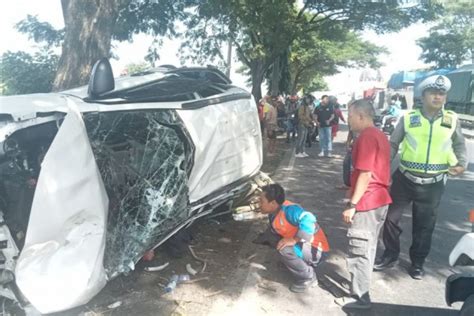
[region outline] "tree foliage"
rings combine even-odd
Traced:
[[[23,20],[17,23],[15,27],[19,32],[28,35],[28,38],[49,48],[54,47],[60,46],[64,38],[64,29],[56,30],[51,24],[46,22],[42,22],[38,20],[37,16],[27,15],[26,19]]]
[[[279,0],[275,1],[271,0],[254,1],[248,0],[239,1],[235,0],[225,1],[212,0],[196,1],[196,6],[192,9],[194,14],[190,14],[186,22],[186,30],[184,34],[184,41],[183,49],[189,58],[195,62],[204,63],[208,60],[215,61],[225,61],[220,49],[230,40],[236,49],[239,60],[250,69],[253,84],[252,93],[257,96],[261,95],[260,86],[268,69],[277,57],[289,47],[289,39],[296,35],[297,29],[291,22],[297,15],[296,8],[290,2]]]
[[[126,65],[124,70],[124,74],[128,75],[132,75],[144,72],[145,71],[150,68],[150,64],[146,63],[148,62],[143,62],[141,63],[131,63]]]
[[[186,14],[184,9],[188,0],[161,0],[157,1],[129,0],[61,0],[65,27],[61,30],[55,30],[49,23],[41,22],[35,17],[30,16],[17,24],[17,29],[21,32],[28,34],[30,38],[38,42],[44,43],[48,46],[53,46],[62,43],[62,53],[54,84],[54,90],[62,90],[85,84],[88,80],[92,66],[99,58],[111,56],[111,40],[126,41],[131,41],[134,34],[144,33],[156,36],[176,36],[174,24],[177,19],[182,19]],[[160,57],[155,46],[151,47],[146,60],[153,63]]]
[[[36,16],[28,15],[25,20],[18,22],[15,27],[19,32],[27,34],[29,38],[40,44],[39,48],[36,52],[30,53],[22,51],[15,52],[7,51],[1,56],[0,73],[1,77],[0,80],[2,87],[2,94],[6,95],[48,92],[52,90],[54,80],[58,66],[59,58],[51,49],[59,46],[64,36],[64,30],[55,30],[50,23],[39,21]]]
[[[417,42],[422,49],[421,59],[427,63],[435,63],[435,66],[441,68],[454,68],[466,61],[470,61],[474,64],[474,25],[473,21],[474,13],[474,2],[470,1],[454,1],[450,2],[445,2],[445,11],[438,24],[431,28],[429,32],[429,36],[419,39]]]
[[[0,69],[0,81],[2,84],[2,94],[6,95],[34,93],[47,92],[51,91],[58,64],[59,57],[50,51],[44,49],[32,55],[25,52],[12,52],[8,51],[3,54],[1,58]]]
[[[236,49],[239,60],[250,69],[252,84],[252,92],[257,99],[261,94],[260,87],[269,68],[273,67],[272,77],[280,90],[282,76],[277,80],[278,68],[286,62],[280,59],[298,38],[316,32],[321,38],[330,39],[336,28],[342,27],[352,30],[371,28],[379,32],[395,31],[416,21],[432,19],[437,5],[430,1],[424,1],[419,5],[408,7],[400,6],[396,0],[373,2],[357,0],[307,0],[302,3],[295,0],[141,0],[61,0],[65,26],[64,30],[55,30],[48,24],[29,17],[18,24],[18,29],[29,34],[33,40],[44,42],[51,47],[62,40],[62,52],[54,85],[55,90],[67,89],[86,83],[92,66],[96,60],[111,55],[111,40],[131,41],[134,34],[143,33],[159,36],[180,36],[174,23],[178,20],[184,20],[185,26],[183,37],[185,41],[184,50],[188,52],[188,57],[203,64],[205,60],[213,60],[225,67],[225,60],[220,49],[230,41]],[[154,64],[160,56],[156,44],[147,55],[147,61]]]
[[[222,59],[221,50],[224,42],[231,40],[237,51],[239,60],[250,69],[252,80],[252,92],[257,99],[261,97],[260,86],[265,74],[271,65],[300,37],[316,32],[323,38],[330,38],[333,31],[341,26],[346,29],[357,30],[371,28],[379,32],[396,31],[417,21],[432,19],[438,6],[428,1],[416,6],[406,7],[399,6],[398,1],[371,2],[363,1],[324,0],[307,0],[302,7],[297,1],[285,0],[230,0],[226,1],[214,0],[196,1],[195,6],[186,21],[187,30],[184,35],[185,41],[183,49],[192,60],[197,61]]]
[[[378,56],[382,53],[386,53],[386,49],[369,42],[362,40],[355,32],[345,31],[339,33],[339,38],[334,38],[331,40],[318,38],[316,35],[299,38],[293,43],[290,56],[291,92],[294,93],[309,86],[316,86],[313,82],[320,83],[322,76],[332,75],[338,72],[338,67],[366,67],[377,68],[381,66],[378,60]]]

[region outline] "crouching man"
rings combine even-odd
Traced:
[[[295,282],[290,286],[290,290],[294,292],[304,292],[309,288],[317,285],[317,279],[314,269],[321,261],[329,250],[329,246],[325,234],[316,222],[316,217],[311,213],[305,210],[300,206],[285,200],[285,193],[283,188],[278,184],[271,184],[262,188],[262,192],[260,196],[260,207],[262,214],[269,214],[270,227],[256,239],[256,243],[266,243],[276,248],[280,255],[281,259],[284,264],[295,278]]]

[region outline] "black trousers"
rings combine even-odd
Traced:
[[[313,126],[313,127],[308,128],[308,134],[306,140],[306,145],[307,147],[311,147],[313,142],[315,142],[318,134],[318,128]]]
[[[422,266],[429,253],[431,246],[431,241],[436,222],[438,209],[443,192],[444,194],[445,185],[444,181],[431,184],[416,184],[408,179],[397,169],[393,176],[393,181],[390,193],[393,201],[388,210],[383,232],[383,240],[385,247],[385,256],[398,257],[400,250],[400,235],[402,232],[400,225],[400,220],[404,210],[412,205],[412,243],[409,252],[412,264],[416,266]]]

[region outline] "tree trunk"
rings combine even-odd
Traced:
[[[54,91],[64,90],[86,84],[88,80],[93,64],[102,57],[109,57],[110,53],[112,33],[118,16],[118,0],[61,0],[62,7],[65,26],[65,37],[58,69],[53,86]]]
[[[264,71],[265,73],[264,65],[262,61],[253,61],[250,68],[251,72],[252,82],[252,95],[254,96],[256,103],[258,103],[262,97],[262,94],[261,87],[264,77]]]
[[[279,89],[281,77],[281,70],[280,63],[281,59],[282,58],[278,57],[274,60],[273,64],[271,80],[271,85],[270,89],[272,98],[273,97],[275,97],[279,95],[280,89]]]
[[[300,75],[300,71],[297,71],[297,72],[294,77],[294,79],[292,83],[291,92],[291,94],[295,95],[296,94],[298,90],[297,87],[299,83]]]

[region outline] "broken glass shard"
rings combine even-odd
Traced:
[[[134,268],[135,262],[162,237],[187,219],[189,210],[188,199],[187,172],[191,165],[192,153],[190,140],[186,136],[180,121],[174,111],[168,110],[152,111],[103,112],[85,115],[85,120],[92,148],[110,200],[106,249],[104,264],[109,277],[128,272]]]

